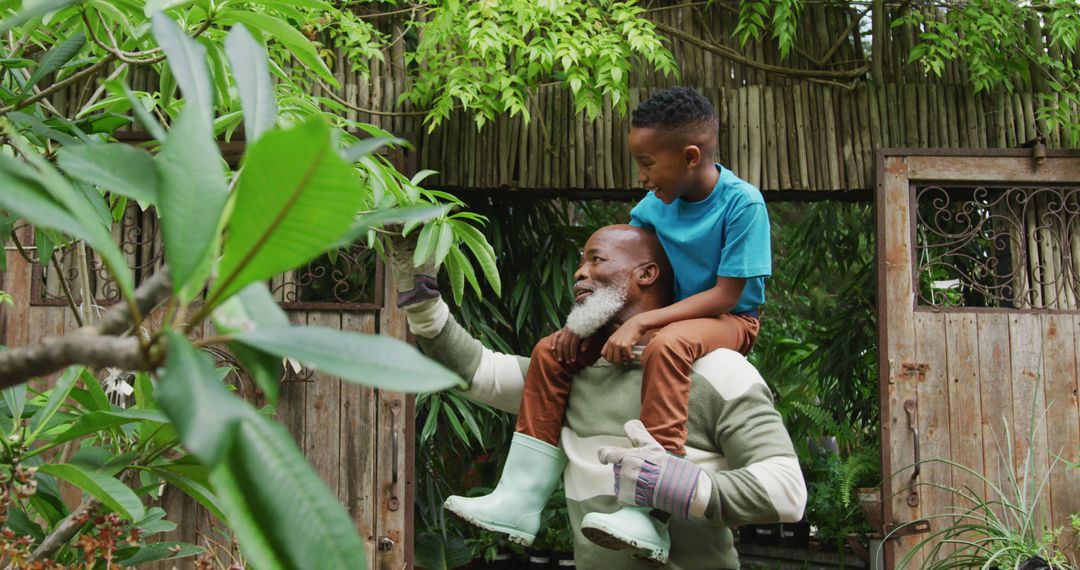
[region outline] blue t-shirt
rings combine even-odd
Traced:
[[[720,175],[716,185],[708,197],[698,202],[691,202],[678,199],[668,206],[651,192],[631,210],[631,225],[654,229],[671,263],[675,276],[675,296],[677,301],[714,287],[718,276],[746,278],[744,290],[732,313],[741,313],[755,309],[764,302],[764,278],[771,275],[771,249],[769,220],[764,200],[759,190],[717,163]]]

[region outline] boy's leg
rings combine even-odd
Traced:
[[[559,362],[550,348],[553,335],[541,340],[533,349],[525,378],[522,400],[515,431],[540,440],[554,446],[558,446],[571,380],[578,372],[596,362],[599,358],[605,339],[598,336],[591,338],[587,349],[576,354],[570,362]]]
[[[691,368],[694,361],[719,348],[726,348],[747,354],[754,344],[759,328],[758,318],[727,314],[718,318],[694,319],[673,323],[660,330],[647,344],[642,356],[643,372],[640,419],[654,438],[667,450],[678,455],[685,455],[684,445],[686,440]]]

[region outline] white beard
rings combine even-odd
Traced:
[[[566,325],[572,332],[580,338],[585,338],[591,336],[598,330],[610,322],[626,304],[628,292],[628,278],[609,286],[596,288],[583,302],[575,304],[567,318]]]

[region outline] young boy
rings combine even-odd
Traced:
[[[718,138],[718,121],[712,104],[694,88],[677,88],[658,92],[634,110],[628,146],[640,169],[639,180],[651,192],[631,211],[631,224],[655,230],[675,273],[675,302],[664,308],[640,313],[620,323],[595,323],[596,319],[569,317],[566,328],[542,340],[532,352],[515,436],[500,483],[491,495],[476,498],[450,497],[445,508],[482,528],[508,533],[515,542],[530,543],[537,530],[539,515],[561,473],[559,438],[572,377],[602,357],[617,365],[637,359],[635,346],[647,341],[640,357],[643,373],[640,419],[650,434],[670,455],[685,456],[691,368],[695,360],[721,347],[747,354],[758,334],[758,307],[764,300],[764,278],[771,274],[770,230],[766,207],[759,191],[714,161]],[[646,493],[650,498],[611,514],[586,517],[583,533],[601,545],[616,548],[668,539],[661,523],[641,521],[643,517],[667,519],[646,505],[655,506],[676,517],[688,518],[700,474],[686,466],[686,481],[673,483],[677,477],[667,473],[663,500],[651,500],[658,481],[647,473],[638,474],[636,494]],[[576,288],[575,313],[598,292]],[[586,251],[581,264],[603,264]]]

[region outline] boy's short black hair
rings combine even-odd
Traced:
[[[659,91],[640,104],[632,113],[631,126],[635,128],[650,128],[679,135],[679,141],[706,147],[711,150],[715,148],[718,135],[718,118],[714,107],[709,99],[696,89],[691,87],[677,87]]]

